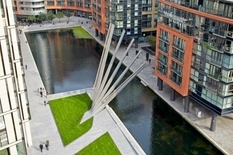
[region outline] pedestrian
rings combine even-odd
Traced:
[[[47,103],[46,102],[45,100],[44,103],[45,107]]]
[[[25,69],[27,69],[27,65],[25,65]]]
[[[46,151],[47,150],[49,150],[48,144],[45,144]]]
[[[40,143],[39,147],[42,153],[43,149],[43,145],[41,144]]]
[[[43,93],[41,89],[40,92],[41,97],[43,97]]]
[[[49,147],[49,140],[47,138],[46,143]]]
[[[151,59],[148,59],[149,63],[151,63]]]

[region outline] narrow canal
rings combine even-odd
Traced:
[[[110,105],[121,120],[145,152],[149,155],[220,155],[221,153],[172,109],[161,99],[149,89],[141,84],[139,79],[135,78],[134,79],[110,104]],[[54,30],[52,31],[29,33],[26,36],[36,63],[45,86],[49,93],[56,93],[69,91],[79,89],[92,87],[97,70],[100,58],[99,53],[101,50],[100,46],[94,39],[76,39],[69,33],[64,30]]]

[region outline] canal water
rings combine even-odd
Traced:
[[[160,98],[148,88],[143,86],[138,78],[134,78],[134,80],[109,104],[142,148],[148,155],[220,155],[221,153],[172,109]],[[75,39],[69,31],[63,30],[54,30],[50,31],[30,33],[26,34],[27,39],[42,79],[45,87],[50,93],[56,93],[92,87],[97,70],[100,58],[99,54],[102,50],[100,45],[94,39]]]

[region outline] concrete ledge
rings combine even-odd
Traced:
[[[48,100],[53,100],[62,98],[76,95],[81,94],[87,93],[89,96],[90,97],[91,97],[92,91],[94,89],[90,88],[85,88],[87,89],[83,89],[66,92],[53,94],[47,96],[48,98]]]
[[[106,109],[109,114],[113,119],[116,123],[119,128],[125,136],[126,137],[128,141],[135,150],[135,152],[139,155],[146,155],[146,154],[142,149],[134,138],[128,130],[124,125],[119,118],[112,109],[112,108],[107,105],[106,108]]]

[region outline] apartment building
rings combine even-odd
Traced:
[[[142,0],[142,25],[141,23],[142,31],[142,36],[152,35],[155,36],[156,32],[157,21],[158,15],[157,17],[158,4],[158,0]]]
[[[0,0],[0,57],[0,121],[0,154],[13,155],[22,154],[26,154],[26,147],[32,145],[31,135],[29,122],[30,118],[29,103],[28,101],[23,69],[22,60],[21,54],[19,48],[20,45],[18,41],[17,33],[14,15],[12,1],[8,0]]]
[[[15,14],[19,17],[26,17],[30,15],[39,15],[39,13],[47,13],[44,0],[31,0],[27,1],[23,0],[14,0],[14,4],[13,6]]]
[[[113,40],[117,42],[123,29],[127,32],[123,39],[123,43],[128,43],[133,37],[135,40],[135,47],[138,47],[139,38],[148,35],[155,35],[157,19],[156,12],[157,5],[156,1],[150,0],[145,0],[141,1],[137,0],[112,0],[108,1],[104,0],[92,0],[93,20],[93,25],[96,31],[96,36],[100,36],[100,40],[104,40],[108,27],[109,23],[113,23],[115,26],[115,28],[113,36]]]
[[[75,16],[77,16],[87,18],[91,18],[92,16],[91,4],[91,0],[45,0],[46,8],[48,12],[49,10],[53,11],[55,14],[58,10],[63,11],[68,11],[73,12]]]
[[[188,112],[190,99],[200,104],[211,111],[213,113],[210,125],[210,130],[214,131],[216,126],[217,116],[222,116],[233,112],[233,29],[233,0],[221,0],[217,1],[213,0],[159,0],[158,15],[156,51],[155,62],[155,73],[158,78],[158,89],[163,90],[163,81],[171,87],[171,92],[170,99],[175,101],[175,94],[178,93],[184,97],[184,112]]]

